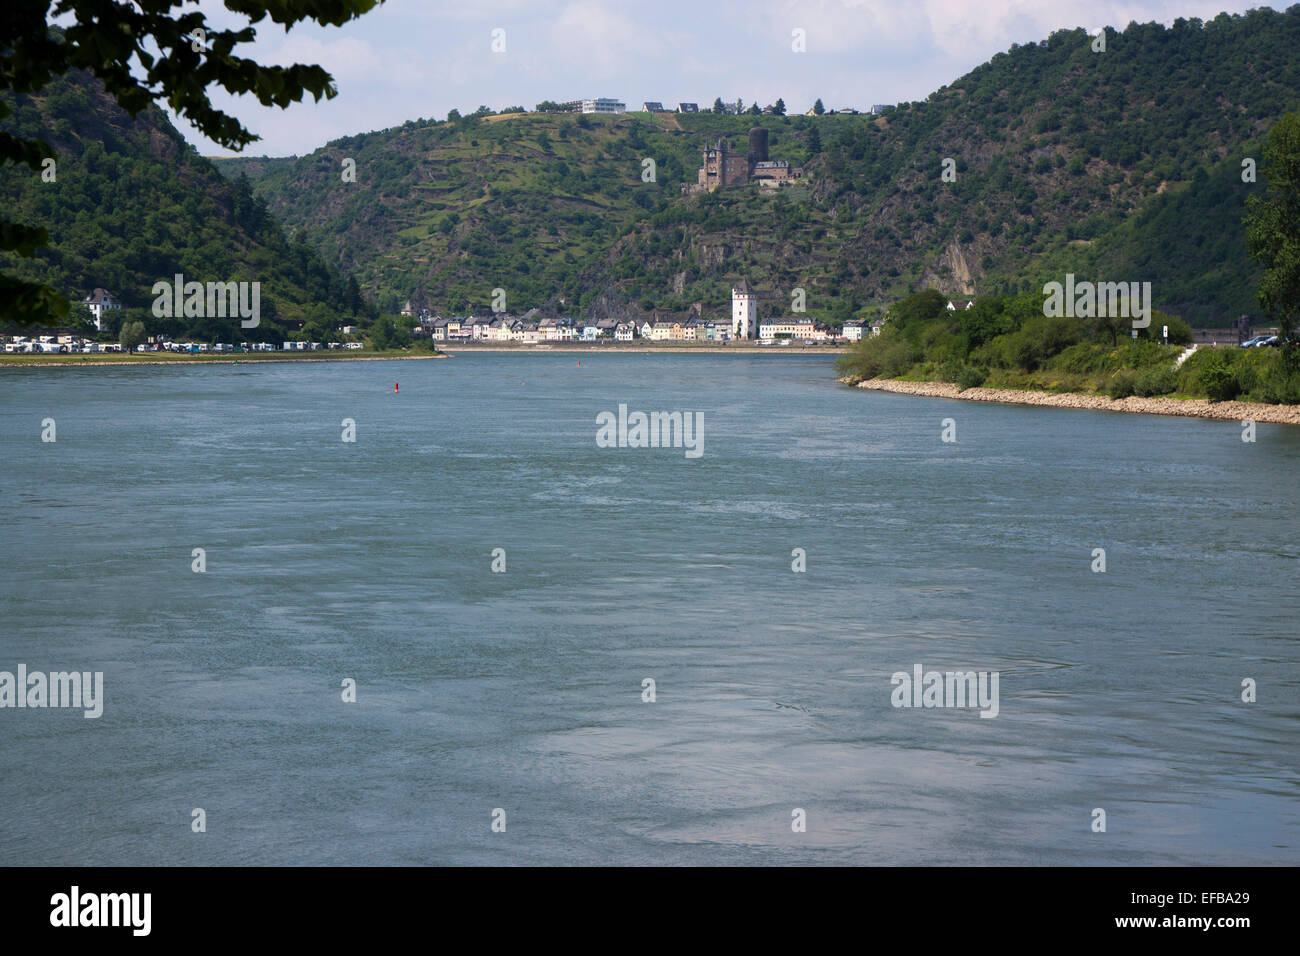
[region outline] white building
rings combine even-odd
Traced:
[[[752,339],[758,337],[759,327],[757,297],[745,279],[742,279],[737,287],[732,288],[732,315],[731,329],[733,339]]]
[[[108,292],[101,288],[95,288],[92,293],[83,300],[90,313],[97,330],[104,331],[108,310],[121,308],[120,303]]]
[[[585,113],[600,113],[618,114],[626,112],[626,104],[611,98],[594,98],[581,101],[580,112]]]
[[[863,326],[864,324],[862,320],[848,320],[843,323],[842,336],[845,340],[853,342],[860,341],[863,336]]]

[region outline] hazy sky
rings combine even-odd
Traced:
[[[637,109],[644,100],[712,104],[715,97],[767,104],[782,96],[791,111],[804,111],[819,96],[830,109],[919,100],[1015,43],[1036,42],[1058,28],[1125,26],[1131,21],[1172,23],[1177,17],[1211,19],[1221,11],[1240,13],[1265,4],[1215,0],[1124,0],[1120,2],[1074,3],[1061,0],[710,0],[658,0],[652,3],[606,0],[462,0],[454,4],[412,0],[391,0],[343,28],[296,27],[288,34],[267,19],[257,26],[258,40],[239,51],[264,63],[320,63],[334,76],[340,93],[335,100],[294,105],[285,112],[221,94],[213,99],[263,138],[245,149],[245,155],[306,153],[336,137],[393,126],[418,117],[443,119],[450,109],[533,107],[537,102],[610,95]],[[180,121],[177,126],[204,155],[229,155]],[[199,3],[215,25],[226,26],[243,22],[210,0]],[[804,30],[806,53],[792,50],[794,30]],[[503,30],[505,52],[492,53],[493,32]]]

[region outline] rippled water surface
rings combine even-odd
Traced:
[[[1251,445],[1233,423],[944,401],[846,389],[835,382],[829,357],[462,354],[444,361],[13,370],[0,371],[0,468],[7,496],[0,532],[0,669],[103,671],[107,701],[98,721],[69,710],[0,709],[0,862],[93,864],[372,863],[1294,864],[1300,860],[1300,429],[1261,424]],[[999,672],[1001,711],[893,708],[891,674],[924,668]],[[597,448],[596,415],[628,409],[703,411],[704,450]],[[940,442],[941,419],[955,419],[958,442]],[[1243,678],[1258,681],[1258,702],[1241,702]],[[207,833],[190,832],[193,808],[206,810]],[[1093,808],[1106,809],[1107,833],[1091,832]],[[792,809],[807,811],[807,832],[791,832]],[[44,418],[56,419],[57,442],[39,440]],[[1092,573],[1093,548],[1106,549],[1107,572]],[[807,573],[791,572],[793,549],[806,550]],[[491,832],[492,809],[506,810],[506,833]],[[490,572],[494,548],[506,550],[506,573]],[[357,681],[357,703],[341,701],[343,679]],[[356,420],[356,443],[341,442],[343,418]],[[206,573],[191,571],[193,548],[206,549]],[[642,679],[655,679],[657,701],[642,702]]]

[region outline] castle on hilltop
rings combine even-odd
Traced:
[[[755,181],[761,186],[776,187],[797,177],[800,171],[791,167],[787,161],[770,161],[768,153],[768,130],[756,126],[749,131],[747,153],[732,151],[728,139],[719,139],[713,147],[704,149],[703,164],[699,171],[697,184],[683,188],[688,192],[701,192],[744,185]]]

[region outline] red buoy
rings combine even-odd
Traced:
[[[394,388],[394,393],[398,393],[399,390],[397,381],[396,383],[395,381]]]

